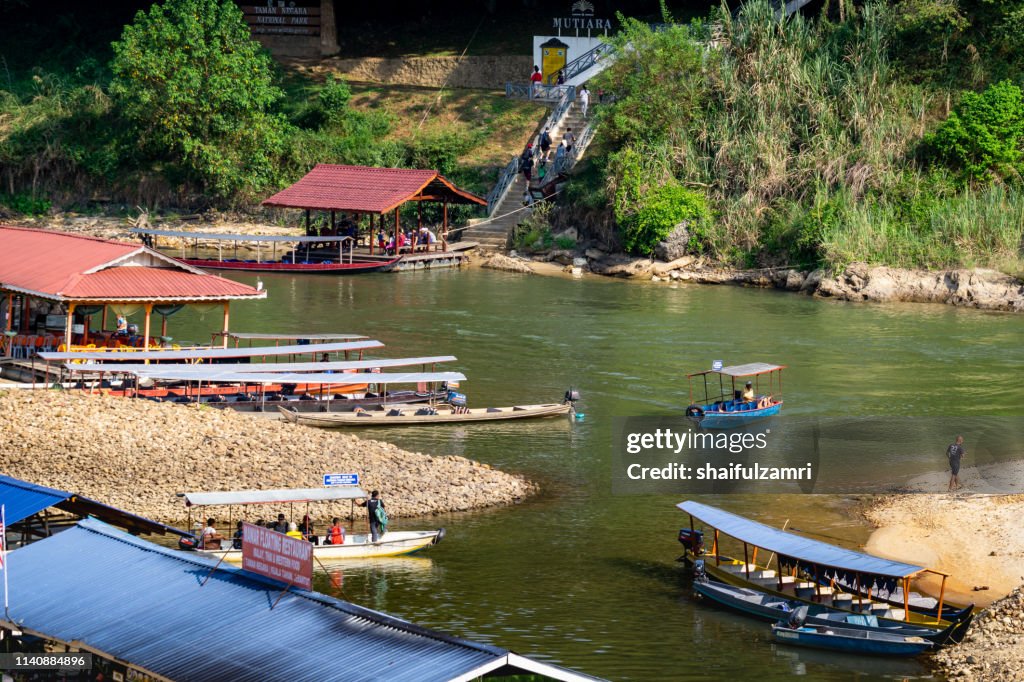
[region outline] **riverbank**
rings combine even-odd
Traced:
[[[391,517],[408,517],[469,510],[513,503],[536,491],[536,486],[523,477],[495,470],[487,465],[457,456],[434,457],[339,432],[312,429],[270,420],[260,420],[228,410],[56,391],[0,392],[0,413],[5,423],[5,436],[0,446],[0,472],[32,482],[75,492],[141,515],[177,525],[186,519],[185,507],[176,492],[321,487],[323,473],[358,472],[364,490],[381,489]],[[311,506],[311,514],[319,522],[328,514],[348,514],[350,504]],[[252,513],[265,517],[278,511],[265,505]]]
[[[565,272],[580,276],[586,273],[631,280],[670,283],[726,284],[784,290],[821,298],[845,301],[889,303],[893,302],[936,303],[987,310],[1024,312],[1024,280],[990,269],[911,270],[854,263],[837,275],[823,270],[801,270],[785,267],[742,270],[723,266],[698,257],[684,256],[669,262],[607,253],[593,248],[581,253],[559,249],[530,259],[497,254],[485,260],[485,267],[511,271],[549,274]]]
[[[927,566],[950,574],[946,589],[946,598],[954,602],[986,606],[1007,595],[1024,581],[1024,526],[1019,522],[1024,514],[1024,495],[980,495],[918,494],[883,497],[864,514],[876,528],[865,547],[868,553]],[[938,595],[939,580],[928,578],[921,587],[932,594]]]
[[[772,268],[745,270],[724,267],[699,257],[686,256],[667,262],[608,253],[591,248],[581,252],[556,250],[530,258],[517,255],[488,253],[477,259],[482,267],[514,272],[552,276],[584,276],[589,274],[635,281],[675,284],[717,284],[779,289],[826,299],[860,302],[880,302],[936,303],[994,311],[1024,312],[1024,280],[991,269],[910,270],[855,263],[836,276],[821,270],[808,271],[789,268]],[[212,212],[167,218],[145,215],[144,224],[158,229],[260,235],[303,234],[302,228],[270,225],[238,214]],[[14,220],[9,223],[83,234],[102,238],[133,242],[138,240],[127,219],[110,216],[84,216],[68,213],[55,216]],[[160,246],[170,250],[191,245],[178,238],[160,238]],[[244,252],[249,246],[240,243],[239,249]]]
[[[1024,678],[1024,587],[1021,586],[976,617],[964,642],[957,646],[944,648],[935,655],[934,659],[937,665],[948,677],[966,681],[1001,682],[1018,682]]]

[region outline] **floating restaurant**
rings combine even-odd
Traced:
[[[223,311],[222,333],[227,334],[231,301],[264,299],[267,292],[208,273],[144,246],[46,230],[0,226],[0,318],[4,325],[3,355],[9,358],[29,358],[40,352],[90,347],[131,348],[153,348],[158,335],[164,344],[172,339],[167,338],[167,319],[187,305]],[[142,328],[117,329],[117,319],[143,315]],[[160,316],[159,334],[154,334],[153,315]]]

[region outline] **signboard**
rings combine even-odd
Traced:
[[[308,590],[312,588],[313,546],[308,540],[291,538],[282,533],[243,521],[243,555],[242,568],[265,577]]]
[[[720,371],[723,367],[723,361],[721,360],[714,360],[712,366],[712,370],[715,371]]]
[[[595,30],[607,33],[612,27],[610,19],[595,16],[594,4],[588,0],[577,0],[572,3],[570,16],[554,17],[552,27],[558,31],[560,37],[563,30],[575,30],[577,37],[580,30],[586,30],[588,36]]]
[[[346,485],[355,486],[359,484],[359,475],[356,473],[332,473],[332,474],[323,474],[323,484],[325,487]]]
[[[247,4],[239,3],[244,14],[245,20],[253,34],[319,36],[321,32],[321,5],[319,0],[267,0],[265,4]]]

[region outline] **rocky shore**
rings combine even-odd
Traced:
[[[786,290],[822,298],[848,301],[937,303],[988,310],[1024,312],[1024,281],[997,271],[988,269],[914,270],[854,263],[837,275],[820,270],[809,271],[790,268],[768,268],[744,270],[724,267],[699,257],[684,256],[668,261],[605,253],[597,249],[587,249],[582,256],[574,251],[555,250],[531,259],[506,258],[492,266],[499,269],[522,272],[543,270],[531,266],[539,262],[560,264],[563,270],[579,276],[585,273],[643,281],[675,283],[726,284]],[[521,265],[511,266],[508,260],[517,260]]]
[[[524,478],[492,469],[487,465],[456,456],[434,457],[340,432],[318,430],[207,407],[187,406],[60,391],[0,391],[0,417],[4,422],[0,453],[0,472],[36,483],[75,492],[141,515],[174,524],[183,524],[187,512],[176,492],[321,487],[324,472],[359,472],[364,490],[381,489],[391,517],[416,516],[468,510],[512,503],[536,491],[536,486]],[[319,523],[329,515],[348,515],[350,504],[314,505],[310,512]],[[262,506],[251,512],[262,517],[286,510]]]
[[[1024,679],[1024,587],[1019,587],[1010,594],[992,605],[976,617],[963,644],[943,649],[933,659],[942,672],[948,677],[956,680],[994,682],[1019,682]]]

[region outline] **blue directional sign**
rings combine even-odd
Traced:
[[[723,367],[723,361],[721,360],[714,360],[712,366],[712,370],[715,371],[720,371]]]
[[[323,486],[335,486],[350,485],[354,486],[359,484],[359,475],[356,473],[332,473],[332,474],[323,474]]]

